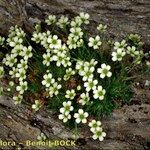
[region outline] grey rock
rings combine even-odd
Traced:
[[[150,44],[149,36],[150,36],[149,24],[150,24],[150,0],[125,0],[121,1],[117,0],[100,0],[102,1],[96,0],[9,0],[11,1],[5,0],[1,0],[0,3],[0,32],[2,34],[6,34],[10,26],[17,24],[21,26],[25,25],[27,31],[30,32],[33,30],[32,25],[33,20],[39,20],[43,21],[45,17],[49,14],[62,15],[62,14],[67,15],[76,16],[80,11],[87,12],[91,15],[91,22],[94,22],[94,26],[92,28],[92,32],[96,32],[95,29],[97,23],[106,23],[109,27],[108,31],[108,35],[112,36],[117,39],[123,38],[126,34],[135,33],[140,34],[146,44]]]

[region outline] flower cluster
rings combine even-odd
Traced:
[[[16,91],[18,92],[18,95],[14,95],[13,98],[15,102],[15,104],[20,104],[22,101],[24,92],[27,90],[28,86],[28,84],[26,80],[27,76],[28,63],[29,57],[30,59],[33,55],[32,51],[32,47],[30,46],[26,46],[24,42],[26,37],[24,36],[26,35],[25,33],[20,27],[16,26],[10,28],[9,33],[7,40],[7,44],[11,47],[12,47],[11,53],[6,55],[3,59],[3,64],[9,67],[10,68],[9,73],[12,79],[16,79],[20,82],[19,83],[16,87]]]
[[[93,120],[90,122],[89,123],[90,130],[93,134],[93,138],[94,140],[99,139],[100,141],[104,141],[103,140],[106,135],[105,131],[104,133],[102,127],[101,126],[101,122],[99,121]]]
[[[21,28],[16,25],[15,27],[11,27],[9,31],[9,33],[7,41],[9,45],[9,46],[14,47],[17,45],[23,44],[24,39],[26,34],[25,33]]]
[[[62,66],[66,67],[71,66],[71,62],[70,59],[71,59],[68,52],[68,47],[67,49],[66,45],[64,45],[53,52],[56,54],[53,55],[52,60],[56,62],[56,64],[58,67],[62,65]]]
[[[53,78],[51,73],[47,73],[49,74],[46,74],[43,76],[44,80],[42,81],[42,85],[44,85],[46,89],[46,90],[49,94],[50,97],[54,97],[52,96],[57,95],[59,94],[59,89],[63,88],[62,87],[59,83],[58,85],[58,81],[57,83],[54,78]]]
[[[115,61],[121,61],[122,59],[126,54],[125,49],[127,45],[125,40],[120,41],[122,42],[115,42],[114,45],[114,50],[116,51],[112,52],[112,60]]]
[[[128,39],[134,43],[134,44],[138,46],[142,46],[143,44],[143,42],[141,42],[141,36],[140,36],[137,34],[130,34],[128,37]]]
[[[57,19],[56,15],[50,15],[45,19],[46,27],[51,29],[45,32],[40,24],[37,24],[31,38],[32,42],[31,44],[24,31],[20,27],[16,26],[10,28],[8,38],[6,39],[0,36],[0,45],[4,49],[8,46],[8,53],[1,59],[3,63],[0,63],[0,79],[5,78],[5,73],[9,73],[10,82],[8,83],[9,87],[6,87],[7,91],[14,91],[13,99],[15,104],[20,104],[29,91],[43,92],[39,98],[35,93],[36,100],[32,106],[33,111],[38,111],[45,103],[43,99],[49,100],[49,98],[58,110],[58,104],[62,103],[63,107],[59,108],[60,112],[58,118],[64,122],[75,121],[76,125],[80,123],[88,123],[90,130],[93,134],[93,139],[98,139],[102,141],[106,135],[102,128],[100,121],[93,120],[89,122],[89,115],[95,115],[96,111],[100,110],[100,115],[104,104],[107,106],[107,98],[110,92],[105,90],[111,88],[111,86],[107,84],[116,79],[116,66],[111,62],[116,62],[120,63],[124,57],[128,59],[127,55],[133,58],[133,64],[139,64],[145,55],[141,47],[142,43],[139,36],[131,34],[128,38],[119,42],[117,41],[110,41],[102,43],[104,38],[102,37],[107,28],[107,25],[101,24],[97,25],[98,35],[90,37],[86,34],[87,29],[82,26],[89,24],[89,14],[82,12],[71,20],[69,20],[69,17],[63,16]],[[107,43],[112,51],[111,56],[105,56],[106,52],[104,50]],[[46,138],[42,133],[38,138],[38,140],[45,140]],[[1,86],[0,88],[0,96],[5,91]],[[38,45],[34,50],[34,42]],[[57,101],[53,102],[53,97]],[[148,61],[146,65],[150,65]],[[110,101],[113,101],[114,96]]]
[[[72,102],[70,101],[66,101],[68,102],[63,102],[63,106],[64,107],[60,108],[60,113],[62,113],[58,116],[59,118],[59,119],[63,120],[64,123],[68,121],[70,118],[71,120],[71,117],[70,112],[74,110],[72,109],[74,109],[72,105],[71,106]]]
[[[116,51],[112,52],[112,60],[115,61],[122,61],[123,57],[128,54],[129,55],[134,58],[134,63],[139,64],[140,64],[143,57],[144,57],[144,53],[142,49],[141,51],[141,45],[144,43],[140,42],[140,38],[137,34],[133,35],[135,34],[130,34],[132,35],[129,35],[128,39],[133,42],[135,46],[128,45],[126,40],[122,40],[121,42],[115,42],[114,45],[114,50]],[[140,51],[139,49],[140,48]]]
[[[70,26],[71,24],[70,33],[68,37],[67,44],[70,50],[71,49],[76,49],[77,47],[81,47],[83,44],[83,38],[82,40],[83,36],[83,32],[81,28],[81,25],[84,24],[89,24],[89,14],[81,12],[79,16],[76,17],[71,21]]]
[[[73,27],[70,29],[70,33],[68,37],[67,44],[70,50],[71,49],[76,49],[77,47],[81,47],[83,44],[83,38],[82,40],[83,34],[82,29],[79,27]]]
[[[68,47],[67,48],[66,44],[62,44],[62,42],[58,37],[57,35],[52,35],[50,31],[44,32],[42,33],[38,31],[34,31],[32,39],[34,41],[37,43],[39,43],[46,49],[46,53],[43,54],[43,64],[48,67],[49,65],[50,67],[50,62],[56,62],[56,64],[58,67],[62,65],[62,66],[67,67],[67,66],[71,66],[71,64],[69,52]]]
[[[77,15],[71,22],[71,26],[74,27],[78,27],[82,25],[83,24],[89,24],[89,17],[90,17],[88,13],[81,12],[78,17]]]
[[[76,70],[78,70],[79,75],[82,76],[82,80],[85,81],[87,81],[93,79],[94,76],[93,73],[95,71],[95,67],[98,62],[93,59],[92,58],[90,62],[85,61],[87,62],[85,62],[80,60],[77,61],[76,66]]]

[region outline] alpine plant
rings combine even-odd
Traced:
[[[100,23],[97,27],[98,35],[92,36],[87,35],[89,30],[84,26],[90,24],[90,14],[82,12],[79,15],[70,20],[68,16],[62,16],[59,18],[54,15],[50,15],[46,18],[44,23],[48,30],[43,29],[40,24],[35,25],[35,29],[31,37],[26,35],[26,33],[18,26],[12,27],[10,28],[8,38],[0,37],[0,48],[5,52],[2,57],[0,52],[0,78],[2,83],[4,79],[10,80],[7,89],[4,87],[0,87],[0,96],[6,92],[12,91],[13,100],[16,105],[23,103],[28,95],[34,95],[31,106],[32,110],[35,112],[39,111],[43,106],[49,104],[53,104],[51,108],[59,111],[58,118],[65,123],[74,122],[76,125],[81,124],[86,124],[89,126],[92,133],[92,139],[102,141],[106,137],[106,133],[103,131],[102,124],[99,120],[101,115],[97,117],[93,113],[100,113],[108,101],[114,101],[110,98],[118,98],[113,96],[109,97],[108,95],[113,95],[109,90],[111,86],[111,82],[119,76],[115,73],[118,71],[115,67],[118,65],[122,66],[125,61],[129,58],[132,58],[133,64],[136,65],[141,63],[143,57],[149,54],[144,54],[142,47],[143,44],[138,35],[131,34],[125,39],[118,41],[104,40],[103,36],[108,29],[107,25]],[[103,51],[104,44],[107,44],[110,48],[109,53]],[[44,135],[40,135],[38,139],[45,139]],[[130,69],[124,65],[123,69]],[[147,65],[150,62],[146,62]]]

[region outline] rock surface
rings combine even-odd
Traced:
[[[90,28],[93,32],[94,31],[97,23],[106,23],[109,27],[108,31],[110,36],[114,38],[119,38],[124,36],[129,33],[137,33],[141,35],[145,42],[149,45],[150,43],[150,25],[149,27],[150,21],[150,0],[121,0],[123,1],[117,0],[61,0],[0,0],[0,33],[5,35],[10,26],[17,24],[21,26],[25,26],[26,30],[30,32],[32,31],[32,27],[33,23],[38,22],[42,20],[49,14],[54,14],[59,16],[63,14],[71,16],[77,15],[81,11],[90,13],[92,24]]]
[[[107,24],[109,27],[108,32],[112,38],[119,38],[123,37],[128,33],[137,33],[142,36],[146,45],[150,45],[150,32],[149,28],[150,20],[150,0],[121,0],[81,0],[0,0],[0,34],[7,35],[9,27],[16,24],[23,27],[28,32],[32,32],[32,25],[36,22],[43,20],[49,14],[55,14],[59,16],[63,14],[71,16],[77,15],[81,11],[88,12],[91,16],[91,21],[92,25],[89,29],[94,32],[97,23],[101,22]],[[86,127],[81,127],[81,134],[76,143],[78,144],[73,149],[138,149],[150,149],[150,92],[149,88],[134,87],[133,89],[135,94],[132,101],[127,105],[114,111],[112,115],[101,120],[105,131],[106,131],[107,135],[106,139],[102,142],[92,140],[89,132]],[[20,106],[16,107],[11,99],[4,97],[0,97],[0,139],[10,141],[17,141],[17,147],[28,148],[23,142],[27,140],[36,140],[37,136],[43,131],[49,140],[58,139],[72,139],[73,135],[71,131],[63,126],[62,124],[53,113],[44,108],[37,113],[33,113],[30,108],[29,104],[21,104]],[[149,76],[139,81],[150,80]],[[64,147],[64,149],[69,149],[68,147]],[[9,148],[15,148],[10,146]]]
[[[77,139],[75,147],[69,147],[72,149],[133,149],[138,149],[142,150],[150,148],[150,92],[150,88],[141,89],[140,87],[134,87],[133,89],[135,94],[132,100],[129,104],[117,109],[113,112],[111,116],[104,117],[101,121],[102,121],[103,127],[107,135],[106,139],[102,142],[97,141],[93,141],[91,137],[91,133],[89,131],[87,126],[84,126],[78,129],[82,132]],[[30,149],[30,147],[27,147],[25,143],[28,140],[35,141],[38,135],[42,132],[47,136],[48,140],[69,139],[73,139],[74,135],[73,136],[73,131],[71,131],[62,125],[61,121],[59,121],[56,115],[45,108],[43,108],[37,113],[32,112],[30,104],[22,104],[18,106],[15,106],[12,99],[4,97],[0,97],[0,139],[8,141],[14,141],[17,143],[17,147],[25,148],[26,149]],[[68,147],[61,147],[63,149],[68,149]],[[40,147],[34,147],[36,149]],[[58,150],[60,147],[57,147]]]

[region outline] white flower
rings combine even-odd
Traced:
[[[58,81],[62,81],[62,78],[60,77],[57,78]]]
[[[59,88],[60,90],[62,86],[56,82],[52,84],[49,89],[49,94],[52,98],[53,94],[55,95],[58,95],[59,93]]]
[[[74,75],[75,73],[75,72],[72,68],[68,68],[67,70],[66,68],[66,74],[69,75]]]
[[[12,90],[9,88],[5,89],[10,92]]]
[[[92,60],[89,62],[89,67],[93,67],[99,62],[94,59],[90,59]]]
[[[39,100],[35,100],[35,104],[32,105],[32,109],[35,109],[33,110],[38,111],[42,106],[41,102]]]
[[[12,67],[12,70],[9,71],[9,76],[10,74],[12,78],[16,77],[16,75],[18,72],[18,68]]]
[[[84,43],[83,39],[78,39],[77,43],[77,47],[82,47]]]
[[[21,53],[23,49],[23,45],[17,45],[12,49],[11,53],[15,55],[15,57],[19,55],[21,56]]]
[[[14,82],[12,81],[10,81],[9,84],[9,86],[13,87],[14,86]]]
[[[83,71],[84,69],[84,62],[80,60],[77,60],[76,66],[76,70],[80,70]]]
[[[89,94],[90,93],[82,93],[80,96],[79,104],[80,102],[83,106],[84,105],[88,102],[89,102],[90,99]]]
[[[114,44],[114,48],[115,50],[120,49],[124,49],[127,45],[125,40],[120,41],[122,42],[115,42]]]
[[[83,71],[79,71],[79,74],[84,77],[82,79],[84,80],[82,81],[92,80],[94,76],[93,73],[94,69],[93,71],[93,67],[88,68],[90,67],[84,67],[84,70]]]
[[[79,16],[79,18],[83,24],[89,24],[89,17],[90,17],[88,13],[81,12]]]
[[[64,53],[59,52],[55,55],[53,55],[52,60],[55,61],[56,61],[56,65],[59,66],[64,63],[63,62],[63,61],[66,56],[66,54]]]
[[[14,37],[13,36],[10,40],[8,37],[7,41],[10,47],[16,47],[14,46],[19,45],[23,43],[23,39],[17,36]]]
[[[70,101],[66,101],[68,102],[63,102],[63,106],[64,107],[60,108],[60,113],[67,115],[71,112],[69,111],[73,111],[74,107],[73,109],[73,106],[71,106],[72,102]]]
[[[13,100],[15,101],[14,104],[16,105],[21,103],[23,99],[23,96],[19,94],[18,96],[13,96]]]
[[[46,87],[50,87],[50,85],[52,85],[55,81],[56,80],[52,78],[52,74],[50,73],[48,74],[46,74],[43,76],[44,80],[42,81],[42,85],[45,85]]]
[[[52,38],[50,31],[45,32],[47,33],[43,32],[42,35],[43,37],[41,41],[41,45],[46,49],[46,52],[50,52],[51,50],[51,48],[49,48],[49,44],[47,40],[48,40],[49,37],[49,39]]]
[[[94,93],[93,97],[96,99],[100,98],[98,99],[102,100],[104,99],[105,92],[106,93],[105,89],[102,88],[102,86],[98,86],[94,91],[93,89],[93,95]]]
[[[74,114],[74,118],[76,118],[76,123],[81,123],[79,122],[86,123],[87,123],[87,119],[85,119],[89,116],[88,113],[83,111],[83,109],[79,109],[78,111],[79,112]]]
[[[64,45],[60,45],[62,46],[58,48],[53,50],[52,52],[56,54],[60,52],[61,53],[67,54],[65,53],[69,52],[69,50],[66,45],[67,44],[62,44]]]
[[[92,120],[93,121],[89,122],[88,126],[89,125],[90,128],[91,126],[90,131],[92,132],[96,132],[94,131],[98,130],[101,125],[101,122],[100,121]]]
[[[69,23],[68,19],[69,21],[68,17],[62,16],[61,17],[58,21],[57,24],[60,28],[64,28],[65,26],[69,24]]]
[[[101,141],[105,140],[104,139],[105,136],[106,138],[106,133],[101,130],[103,129],[99,127],[99,129],[97,129],[94,133],[93,138],[94,140],[99,139]]]
[[[39,23],[40,24],[36,24],[34,27],[36,32],[39,33],[41,30],[41,24]]]
[[[16,56],[13,54],[9,54],[11,55],[6,54],[6,58],[3,59],[3,63],[4,62],[6,66],[13,67],[14,65],[17,61]]]
[[[65,97],[72,100],[73,99],[75,99],[73,98],[77,95],[76,94],[74,89],[70,90],[67,90],[66,93]]]
[[[107,25],[100,24],[97,26],[97,30],[101,32],[105,32],[107,28]]]
[[[27,62],[28,64],[27,60],[22,59],[21,58],[20,63],[17,64],[17,68],[19,69],[20,68],[26,70],[28,67]]]
[[[33,32],[33,36],[32,34],[33,38],[32,36],[31,40],[37,42],[35,43],[40,43],[43,39],[43,34],[41,33]]]
[[[65,81],[69,79],[72,75],[75,75],[75,71],[71,68],[67,68],[69,69],[66,69],[66,74],[64,75],[64,79]]]
[[[1,79],[4,75],[4,67],[2,66],[0,66],[0,77]]]
[[[78,91],[82,90],[81,89],[81,85],[78,85],[77,88]]]
[[[82,22],[79,16],[76,17],[72,20],[70,25],[73,27],[80,27],[82,23]]]
[[[140,36],[137,34],[130,34],[128,37],[131,42],[137,45],[141,46],[145,43],[141,42],[141,36]]]
[[[21,81],[25,79],[26,79],[26,72],[24,68],[20,68],[19,70],[18,68],[18,73],[16,73],[16,77],[20,79],[18,80]]]
[[[125,56],[126,52],[125,51],[121,49],[117,49],[117,51],[116,52],[112,52],[112,60],[115,61],[121,61],[124,56]]]
[[[8,44],[11,40],[12,41],[13,38],[16,37],[24,39],[22,38],[24,38],[26,34],[25,33],[21,28],[16,25],[17,26],[13,27],[10,28],[8,37],[9,37],[7,40]]]
[[[37,140],[41,141],[45,141],[46,139],[46,137],[44,133],[41,133],[41,134],[37,136]]]
[[[65,114],[61,114],[57,117],[61,120],[63,120],[64,124],[65,123],[70,119],[71,119],[71,115],[70,114],[66,115]]]
[[[76,65],[76,69],[79,70],[79,75],[83,77],[82,79],[83,81],[92,80],[94,76],[93,73],[95,69],[95,66],[98,62],[93,59],[89,62],[77,61]]]
[[[22,50],[21,55],[24,59],[25,60],[27,60],[33,56],[32,51],[32,47],[30,46],[26,47],[25,45],[23,48],[23,52]]]
[[[68,36],[67,44],[70,50],[71,49],[76,49],[77,47],[77,39],[75,38],[70,37],[72,36]]]
[[[47,54],[43,54],[43,60],[44,58],[43,63],[43,64],[47,66],[50,66],[50,62],[52,61],[52,57],[50,53],[45,53]]]
[[[134,46],[130,47],[129,45],[127,48],[127,54],[129,54],[133,57],[140,55],[140,52],[138,51],[136,51],[136,47]]]
[[[56,49],[61,47],[61,40],[57,38],[59,37],[56,35],[54,35],[51,37],[52,36],[48,37],[47,41],[49,44],[49,48],[55,48]]]
[[[48,24],[46,25],[50,25],[56,22],[56,16],[54,15],[49,15],[47,19],[44,21]]]
[[[72,58],[68,57],[65,57],[62,61],[62,65],[65,67],[73,65],[72,64],[70,60]]]
[[[85,87],[87,92],[89,92],[91,90],[95,90],[96,88],[97,83],[98,85],[98,81],[96,80],[91,79],[89,80],[88,81],[84,83],[84,87]]]
[[[97,36],[94,38],[90,37],[89,40],[88,46],[91,47],[95,48],[93,49],[98,49],[99,47],[102,43],[100,40],[100,38],[101,37]]]
[[[111,67],[108,65],[106,65],[105,63],[101,65],[101,68],[99,68],[98,67],[97,72],[100,73],[100,76],[102,79],[107,76],[107,77],[111,77],[112,75],[112,73],[110,71]]]
[[[77,39],[81,38],[83,35],[82,29],[79,27],[74,27],[70,29],[71,34],[70,32],[69,36],[76,39]]]
[[[149,68],[150,66],[150,61],[146,61],[146,64]]]
[[[25,90],[26,92],[27,88],[27,82],[26,81],[22,82],[24,81],[20,81],[19,84],[20,85],[16,87],[16,90],[19,91],[20,94],[23,94]]]

